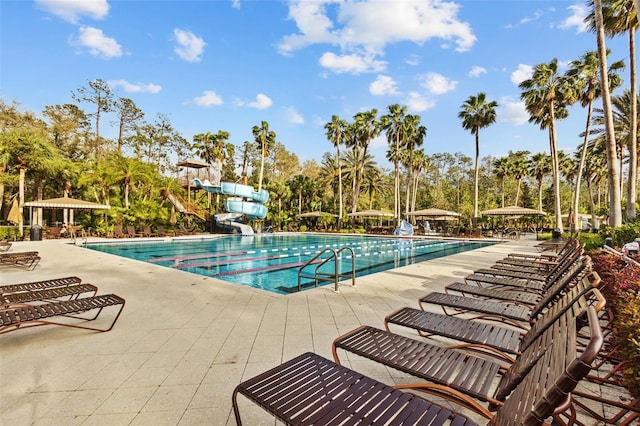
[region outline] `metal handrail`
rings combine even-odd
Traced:
[[[316,288],[320,281],[334,281],[335,291],[339,290],[338,282],[340,278],[351,277],[352,281],[352,286],[355,286],[355,253],[351,247],[343,247],[338,250],[331,248],[326,248],[319,252],[302,266],[298,272],[298,291],[301,291],[301,278],[313,278]],[[340,272],[339,262],[342,258],[338,255],[345,250],[351,251],[352,266],[350,274],[341,274]],[[317,264],[313,275],[304,274],[304,269],[308,266],[315,263],[323,255],[328,252],[332,253],[331,255]],[[331,260],[335,260],[334,269],[334,273],[321,272],[320,268]]]

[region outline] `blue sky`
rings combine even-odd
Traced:
[[[5,102],[17,101],[23,108],[39,113],[48,105],[72,103],[71,92],[98,78],[110,83],[117,97],[129,97],[146,113],[145,119],[152,123],[159,112],[169,117],[175,129],[190,141],[195,133],[225,130],[236,145],[253,140],[251,128],[265,119],[288,150],[297,154],[301,161],[321,158],[323,153],[335,150],[325,137],[324,126],[334,113],[349,121],[357,112],[376,108],[383,115],[392,103],[407,105],[410,113],[420,115],[428,133],[423,146],[426,153],[448,152],[474,156],[474,138],[462,128],[457,115],[464,100],[481,91],[500,104],[495,125],[480,131],[481,155],[501,156],[510,150],[549,151],[547,133],[528,123],[517,84],[530,76],[532,66],[557,58],[562,65],[579,58],[586,51],[595,49],[595,35],[584,28],[587,1],[479,0],[450,1],[372,0],[350,1],[139,0],[1,0],[0,5],[0,94]],[[558,122],[558,147],[571,152],[579,142],[587,112],[575,106],[569,119]],[[629,60],[625,36],[607,40],[611,60]],[[387,143],[382,136],[373,143],[373,153],[381,166],[389,166],[384,157]],[[109,129],[110,116],[101,127],[101,135],[115,137],[115,128]],[[86,112],[92,112],[91,105],[82,105]]]

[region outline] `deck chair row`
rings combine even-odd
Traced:
[[[514,415],[521,424],[540,424],[561,405],[566,408],[566,395],[576,386],[565,383],[563,373],[583,377],[589,370],[588,366],[603,344],[596,313],[605,303],[593,283],[600,279],[583,275],[557,308],[544,311],[544,321],[534,323],[525,335],[528,340],[527,346],[512,350],[518,356],[514,358],[488,345],[472,344],[447,348],[367,326],[363,326],[336,339],[333,345],[334,361],[339,364],[338,349],[345,350],[418,377],[422,382],[401,387],[443,396],[490,419],[492,424],[513,424]],[[234,412],[239,425],[240,419],[236,398],[242,394],[288,424],[323,424],[343,421],[347,424],[355,424],[366,417],[372,424],[392,419],[399,424],[443,424],[448,421],[471,424],[469,419],[430,403],[418,403],[416,397],[394,392],[380,384],[384,390],[384,402],[375,394],[357,386],[375,386],[361,375],[353,382],[340,380],[347,374],[358,374],[341,368],[314,354],[305,354],[291,361],[239,385],[233,395]],[[584,324],[587,316],[589,320],[591,339],[587,350],[576,353],[576,333]],[[486,324],[476,320],[436,314],[442,320],[452,319],[457,324]],[[495,361],[469,352],[481,348],[487,353],[499,354]],[[486,325],[498,334],[511,328]],[[541,396],[547,391],[558,393],[555,399]],[[312,379],[319,381],[309,389],[304,384]],[[325,380],[333,383],[336,388],[326,389]],[[582,372],[569,371],[576,365],[581,365]],[[531,390],[541,390],[540,383],[544,384],[542,394]],[[487,334],[485,328],[477,336]],[[505,368],[505,360],[512,365]],[[488,406],[480,404],[478,400],[486,402]]]
[[[0,286],[0,334],[43,325],[57,325],[99,331],[108,331],[112,329],[117,321],[125,305],[125,299],[114,294],[97,295],[98,288],[94,284],[82,283],[79,277],[65,277],[46,280]],[[86,324],[97,319],[106,307],[116,309],[115,315],[111,323],[105,326],[97,327]]]
[[[32,270],[36,267],[40,260],[41,259],[37,251],[27,251],[23,252],[0,253],[0,267],[19,268],[21,269]]]

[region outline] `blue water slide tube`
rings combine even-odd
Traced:
[[[262,219],[266,217],[267,213],[267,208],[265,205],[253,202],[231,199],[226,199],[224,203],[226,210],[233,213],[239,213],[247,215],[250,219]]]
[[[245,185],[228,182],[221,182],[220,186],[211,184],[208,180],[202,181],[196,178],[192,182],[193,185],[204,189],[209,192],[246,198],[262,203],[266,203],[269,198],[269,193],[265,190],[255,191],[253,187],[249,185]]]

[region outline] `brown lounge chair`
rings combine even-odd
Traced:
[[[57,325],[103,332],[109,331],[113,328],[125,305],[125,299],[113,294],[109,294],[36,305],[13,305],[7,308],[0,309],[0,334],[32,327],[46,325]],[[71,322],[62,322],[55,319],[60,316],[88,321],[96,320],[106,307],[120,307],[112,322],[108,328],[99,328]],[[82,317],[81,314],[98,310],[93,317]]]
[[[154,237],[159,235],[157,234],[152,232],[151,226],[144,226],[143,229],[142,235],[145,237]]]
[[[22,283],[11,284],[0,286],[0,293],[10,293],[32,291],[40,290],[57,287],[62,287],[80,283],[81,279],[75,275],[71,277],[58,278],[46,280]]]
[[[6,252],[11,248],[12,244],[11,242],[5,241],[0,241],[0,252]]]
[[[385,327],[388,332],[392,324],[416,330],[421,336],[437,336],[461,342],[448,347],[455,348],[468,348],[480,352],[485,352],[509,360],[513,359],[509,354],[519,354],[523,351],[567,310],[583,310],[593,298],[598,299],[597,308],[599,312],[604,306],[604,300],[599,292],[593,288],[592,280],[597,276],[595,272],[581,280],[553,304],[538,318],[531,325],[528,331],[519,330],[512,327],[501,327],[487,322],[471,320],[465,318],[448,316],[437,313],[408,308],[401,309],[385,317]],[[348,346],[342,349],[349,350]],[[347,344],[339,342],[342,346]],[[589,298],[584,296],[589,293]]]
[[[129,226],[126,227],[127,232],[126,233],[127,236],[131,238],[140,237],[144,236],[144,234],[136,231],[134,226],[129,225]]]
[[[232,402],[237,425],[242,425],[236,396],[243,395],[286,424],[339,424],[343,425],[370,424],[426,425],[437,426],[446,424],[459,425],[474,425],[475,423],[464,415],[425,400],[420,397],[397,390],[323,358],[313,353],[306,353],[237,386],[232,396]],[[557,339],[527,374],[509,397],[499,405],[494,415],[485,409],[482,414],[490,419],[490,424],[501,425],[523,424],[530,425],[540,425],[560,407],[565,408],[570,401],[568,395],[588,372],[603,343],[595,309],[589,308],[588,313],[591,338],[588,345],[580,356],[576,356],[575,339],[564,341]],[[454,402],[464,401],[464,395]]]
[[[26,252],[0,253],[0,266],[5,267],[11,267],[24,269],[28,270],[32,270],[36,267],[39,262],[41,258],[39,256],[37,251],[29,251]]]
[[[114,225],[113,236],[115,238],[122,238],[126,237],[125,233],[123,231],[123,227],[120,225]]]
[[[36,302],[45,303],[57,302],[61,299],[66,300],[78,299],[81,295],[89,293],[91,297],[97,294],[97,287],[91,284],[80,284],[37,290],[8,293],[0,293],[0,301],[5,308],[13,305]]]

